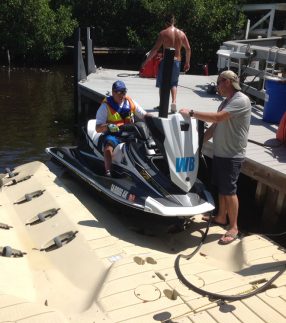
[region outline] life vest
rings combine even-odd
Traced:
[[[123,116],[118,112],[114,109],[112,107],[107,101],[106,97],[103,101],[106,104],[108,112],[107,119],[107,123],[110,123],[115,124],[118,126],[120,126],[124,124],[128,124],[133,122],[133,118],[135,111],[135,105],[133,101],[130,97],[126,96],[125,100],[127,100],[129,104],[130,112],[127,116]]]

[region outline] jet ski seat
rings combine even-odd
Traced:
[[[97,146],[98,145],[98,141],[101,134],[96,132],[96,119],[92,119],[88,121],[87,126],[87,133],[89,137],[89,138],[93,143],[93,144]]]
[[[93,150],[95,145],[98,149],[99,139],[102,133],[98,133],[96,130],[96,119],[90,119],[87,124],[87,132],[89,139],[89,145]],[[120,143],[119,145],[115,147],[112,157],[112,160],[118,162],[119,164],[122,160],[123,156],[122,150],[125,143]]]

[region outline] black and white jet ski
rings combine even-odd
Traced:
[[[146,116],[146,122],[136,122],[121,131],[121,135],[126,140],[116,147],[113,154],[112,177],[105,177],[104,160],[99,143],[100,134],[95,131],[96,120],[89,120],[85,131],[86,141],[83,145],[75,147],[53,148],[46,148],[46,152],[71,171],[97,190],[103,193],[107,197],[125,206],[149,213],[167,216],[189,217],[194,215],[208,212],[214,209],[214,204],[211,194],[205,189],[204,185],[197,177],[199,162],[199,143],[196,119],[186,120],[178,113],[165,118],[160,118],[152,116]]]

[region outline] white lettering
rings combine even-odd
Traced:
[[[129,192],[113,184],[111,186],[111,191],[115,194],[125,199],[127,199],[128,194]]]

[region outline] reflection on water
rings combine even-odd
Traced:
[[[12,168],[23,163],[35,160],[46,161],[48,158],[44,150],[45,147],[57,145],[72,144],[74,140],[73,131],[74,116],[73,105],[73,71],[72,66],[62,66],[47,70],[39,69],[21,68],[8,70],[8,68],[0,68],[0,110],[1,114],[0,123],[1,140],[0,141],[0,173],[7,167]]]

